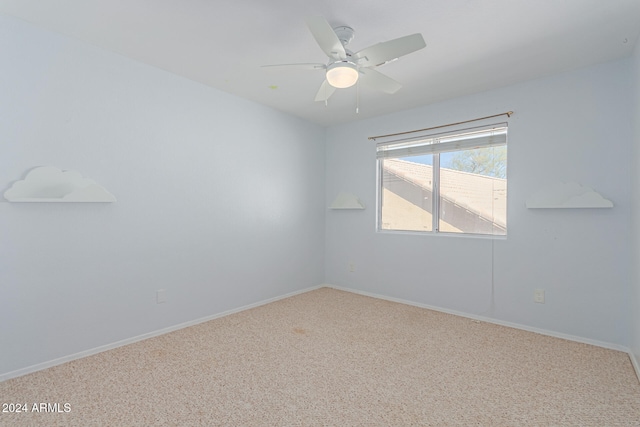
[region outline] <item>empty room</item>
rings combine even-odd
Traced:
[[[640,426],[640,0],[293,1],[121,0],[0,0],[0,426]]]

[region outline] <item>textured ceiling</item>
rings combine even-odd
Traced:
[[[640,0],[406,0],[402,1],[272,0],[0,0],[0,13],[17,17],[41,27],[76,38],[173,73],[324,125],[336,124],[401,110],[450,98],[503,86],[562,71],[630,56],[640,33]],[[353,51],[381,42],[417,32],[422,33],[427,44],[426,48],[377,69],[403,84],[403,89],[392,95],[376,92],[364,86],[359,88],[359,114],[356,114],[356,87],[338,90],[325,106],[323,102],[314,102],[315,95],[324,78],[323,71],[271,70],[259,67],[266,64],[305,62],[326,62],[326,57],[307,29],[304,18],[311,15],[323,15],[333,26],[348,25],[355,29],[355,37],[348,47]]]

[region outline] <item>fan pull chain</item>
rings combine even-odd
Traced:
[[[327,89],[326,85],[323,86],[324,90],[324,96],[325,108],[328,107],[328,102]]]
[[[359,114],[359,81],[357,81],[356,84],[356,114]]]

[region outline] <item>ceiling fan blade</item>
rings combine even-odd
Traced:
[[[376,44],[362,50],[352,55],[352,58],[356,60],[359,65],[364,66],[378,66],[408,54],[424,48],[426,44],[421,34],[417,33],[412,35],[407,36]]]
[[[315,99],[315,101],[327,101],[330,96],[335,92],[336,88],[330,85],[326,79],[325,79],[317,93]]]
[[[325,18],[318,16],[306,17],[306,22],[309,29],[318,44],[325,53],[328,56],[335,59],[346,59],[346,53],[344,47],[338,38],[332,27],[330,25]]]
[[[377,90],[390,94],[397,92],[402,86],[401,84],[389,77],[373,69],[369,68],[360,68],[360,81],[365,84]]]
[[[326,65],[318,63],[295,63],[293,64],[286,64],[264,65],[260,67],[264,68],[275,69],[283,68],[290,69],[309,70],[322,69],[326,69]]]

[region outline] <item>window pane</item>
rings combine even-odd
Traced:
[[[440,172],[439,227],[441,231],[475,234],[506,235],[506,201],[507,191],[506,168],[507,164],[506,151],[506,146],[472,149],[440,154]]]
[[[427,231],[432,231],[432,197],[433,179],[432,154],[423,156],[415,156],[398,159],[386,159],[380,160],[381,168],[382,186],[380,195],[381,209],[380,228],[386,230]]]

